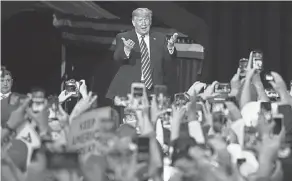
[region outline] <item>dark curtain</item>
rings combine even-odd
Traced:
[[[214,80],[225,82],[229,80],[235,72],[238,66],[238,60],[243,57],[248,58],[250,51],[254,49],[261,49],[264,53],[264,64],[265,70],[273,70],[281,73],[281,74],[288,83],[292,78],[292,74],[290,70],[292,69],[292,45],[292,22],[291,15],[292,9],[291,2],[205,2],[201,2],[197,7],[193,6],[193,13],[196,14],[205,20],[208,26],[209,41],[204,62],[203,75],[202,79],[205,81],[210,82]],[[189,6],[188,11],[192,11],[191,7]]]
[[[48,94],[59,94],[61,81],[60,77],[61,73],[61,38],[60,33],[52,24],[52,14],[49,12],[24,11],[10,17],[9,19],[1,22],[2,27],[1,32],[1,54],[1,65],[7,66],[7,69],[11,71],[14,80],[13,85],[13,91],[25,94],[29,92],[32,86],[42,87],[46,90]]]

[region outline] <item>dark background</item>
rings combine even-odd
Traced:
[[[186,9],[191,13],[204,20],[208,28],[204,30],[192,30],[193,23],[184,21],[184,17],[180,16],[172,17],[172,20],[166,20],[172,12],[163,11],[163,2],[161,2],[161,11],[159,13],[160,19],[165,19],[164,24],[168,25],[172,24],[175,29],[187,34],[205,47],[206,51],[203,72],[201,79],[204,81],[209,82],[216,80],[223,82],[229,81],[238,66],[238,60],[243,57],[248,57],[249,53],[252,49],[261,49],[264,53],[264,65],[266,70],[274,70],[280,72],[288,84],[292,77],[292,43],[292,9],[291,2],[175,2],[180,6]],[[1,53],[2,65],[6,66],[12,71],[15,81],[14,90],[23,93],[28,92],[31,85],[38,85],[43,87],[50,93],[58,94],[60,90],[60,71],[61,49],[62,40],[60,35],[60,31],[52,26],[52,16],[51,12],[22,12],[11,17],[7,20],[1,22],[2,27],[1,36]],[[118,68],[112,61],[112,52],[97,45],[79,46],[67,44],[67,60],[71,62],[75,68],[73,72],[70,76],[73,78],[84,78],[90,84],[89,87],[98,93],[100,97],[104,96],[111,80],[115,74]],[[131,11],[141,5],[137,2],[95,2],[103,8],[124,19],[131,21]]]

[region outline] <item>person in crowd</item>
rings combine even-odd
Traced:
[[[13,81],[13,77],[11,72],[7,69],[5,67],[1,67],[1,99],[1,124],[3,124],[8,120],[9,116],[13,110],[14,111],[17,108],[20,102],[20,100],[24,98],[25,96],[21,94],[14,92],[12,92]]]
[[[11,93],[11,89],[13,84],[13,80],[11,72],[5,68],[2,67],[1,70],[1,91],[0,96],[1,94],[1,100],[7,98],[8,98]]]
[[[152,11],[146,8],[137,8],[132,13],[132,23],[135,29],[121,33],[116,36],[116,46],[114,54],[114,60],[122,65],[110,85],[106,97],[113,100],[114,96],[126,96],[130,89],[132,82],[140,82],[144,83],[148,91],[153,91],[153,85],[168,85],[167,80],[167,75],[169,72],[163,67],[177,54],[174,45],[177,38],[176,32],[168,41],[163,33],[151,31],[152,17]]]

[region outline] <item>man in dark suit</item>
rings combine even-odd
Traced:
[[[1,125],[2,125],[7,122],[10,116],[11,112],[15,110],[18,106],[19,102],[18,99],[19,95],[15,93],[12,93],[11,89],[13,84],[13,80],[11,72],[5,68],[2,67],[1,70],[1,90],[0,94],[1,106]]]
[[[132,23],[134,27],[133,30],[118,34],[116,37],[116,48],[114,54],[114,60],[122,65],[112,82],[107,93],[106,97],[112,99],[116,96],[125,96],[130,92],[131,84],[134,82],[141,82],[145,84],[148,92],[152,91],[154,85],[162,84],[167,85],[167,77],[165,67],[169,62],[167,62],[175,57],[176,51],[174,45],[177,38],[177,32],[168,40],[164,34],[158,32],[154,32],[150,30],[152,18],[152,11],[146,8],[138,8],[132,12]]]

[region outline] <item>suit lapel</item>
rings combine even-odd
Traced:
[[[156,38],[153,33],[153,32],[150,31],[149,34],[149,39],[150,49],[150,53],[151,57],[150,55],[151,62],[152,62],[155,49],[156,45],[155,40],[156,42]]]
[[[150,30],[149,35],[150,52],[150,59],[151,63],[150,67],[151,65],[152,74],[153,74],[156,61],[155,63],[154,59],[155,61],[154,55],[155,57],[156,43],[156,37],[155,37],[153,32]]]

